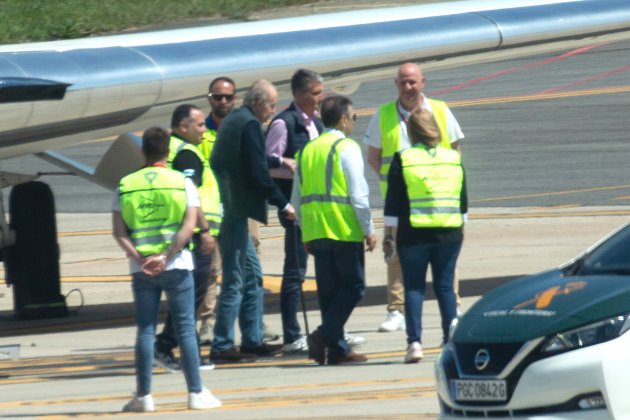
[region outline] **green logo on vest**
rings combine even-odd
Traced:
[[[141,197],[142,203],[140,203],[138,207],[138,211],[142,219],[146,219],[154,214],[162,209],[166,205],[146,197]]]

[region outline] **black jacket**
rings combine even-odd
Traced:
[[[248,107],[244,106],[231,112],[221,123],[211,157],[211,165],[219,184],[220,191],[226,217],[233,216],[252,218],[266,224],[267,220],[267,201],[281,209],[287,206],[288,202],[271,178],[268,171],[267,159],[265,155],[264,137],[261,124]]]

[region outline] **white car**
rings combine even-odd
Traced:
[[[454,321],[447,344],[436,361],[435,372],[442,420],[458,420],[472,418],[549,420],[566,419],[600,420],[630,420],[630,327],[630,225],[626,225],[597,244],[581,256],[563,267],[512,281],[489,292],[459,319]]]

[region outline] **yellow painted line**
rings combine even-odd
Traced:
[[[87,231],[65,232],[58,232],[58,237],[84,236],[97,236],[108,235],[108,236],[112,235],[112,231],[110,230],[89,230],[91,231]]]
[[[584,96],[620,93],[625,93],[630,92],[630,86],[617,86],[619,87],[599,88],[554,92],[526,95],[522,95],[503,97],[497,97],[483,98],[471,100],[461,100],[449,101],[449,107],[453,108],[460,107],[505,103],[535,101],[553,99],[561,99]]]
[[[630,189],[630,184],[625,184],[621,185],[609,186],[570,190],[547,192],[542,193],[526,194],[500,197],[481,199],[475,200],[471,200],[471,203],[478,203],[510,200],[528,198],[543,197],[552,196],[567,195],[581,193],[616,190],[621,189]]]
[[[618,197],[613,198],[616,200],[630,200],[630,196],[620,196]]]
[[[42,359],[24,360],[7,362],[0,370],[0,376],[4,375],[9,377],[2,380],[2,384],[15,384],[54,381],[58,375],[77,374],[77,378],[81,378],[81,374],[93,374],[97,372],[105,372],[113,370],[122,371],[129,371],[128,375],[133,375],[134,367],[133,368],[134,359],[133,352],[125,352],[112,357],[105,355],[48,358]],[[255,362],[247,363],[218,364],[215,369],[237,369],[253,367],[309,366],[320,368],[314,361],[304,358],[298,358],[278,356],[270,358],[262,359]],[[405,351],[368,353],[368,361],[392,358],[400,359],[401,364]],[[228,393],[238,393],[254,391],[258,388],[249,387],[222,391]],[[425,355],[435,355],[441,352],[441,348],[424,348]],[[9,403],[0,403],[0,408],[10,406]],[[347,384],[356,384],[356,381],[352,381]],[[403,379],[397,379],[394,381],[406,381]],[[179,355],[177,349],[175,355]],[[291,385],[285,388],[291,389]]]
[[[515,218],[519,219],[532,218],[556,218],[560,217],[564,218],[571,217],[586,217],[609,216],[625,216],[630,215],[630,210],[609,210],[605,211],[581,211],[557,213],[538,212],[536,213],[503,213],[499,214],[495,213],[489,214],[479,214],[469,215],[469,219],[484,219],[488,220],[497,219],[504,219]]]
[[[538,94],[483,98],[467,100],[452,100],[447,102],[450,108],[464,107],[515,102],[538,101],[552,99],[560,99],[583,96],[622,93],[630,92],[630,85],[622,86],[604,88],[596,88],[558,92],[542,93]],[[356,110],[357,115],[362,116],[369,116],[375,113],[377,109],[376,107],[370,107]]]
[[[127,282],[131,281],[131,275],[107,275],[97,276],[91,275],[93,276],[64,276],[60,278],[61,283],[104,283]],[[282,277],[281,275],[263,275],[263,287],[270,290],[274,293],[279,293],[281,285]],[[304,291],[316,291],[316,284],[314,279],[306,278],[304,284]],[[221,284],[221,278],[219,275],[218,283]],[[4,279],[0,279],[0,284],[4,283]]]
[[[533,207],[529,209],[534,210],[554,210],[561,209],[574,208],[578,208],[582,206],[579,204],[562,204],[564,205],[547,206],[537,207]]]
[[[420,377],[416,378],[409,378],[378,380],[313,383],[299,385],[234,388],[223,389],[213,388],[212,392],[216,395],[222,397],[247,393],[262,392],[266,394],[274,394],[286,391],[294,392],[316,390],[326,392],[322,393],[304,395],[300,394],[276,396],[246,397],[242,399],[232,399],[224,400],[225,406],[233,409],[238,408],[256,407],[265,401],[273,405],[309,400],[310,403],[320,399],[322,395],[326,396],[325,400],[330,401],[328,390],[340,396],[336,401],[347,400],[351,394],[355,400],[355,394],[369,393],[372,397],[360,399],[371,399],[378,397],[390,399],[391,394],[403,391],[415,394],[422,392],[434,393],[435,389],[433,385],[434,381],[433,377]],[[97,402],[124,401],[130,397],[127,395],[114,395],[108,396],[46,400],[13,401],[0,403],[0,408],[32,407],[41,406],[57,406],[81,404],[87,404]],[[153,392],[155,399],[184,398],[187,393],[179,391]],[[339,391],[338,388],[364,388],[376,386],[380,389],[369,390],[361,389],[362,390]],[[180,404],[159,404],[160,412],[169,405],[175,408]],[[390,387],[383,390],[379,387]],[[252,400],[259,401],[253,404]]]

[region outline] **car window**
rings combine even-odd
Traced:
[[[603,242],[589,254],[584,259],[581,272],[584,274],[609,274],[630,275],[630,224]]]

